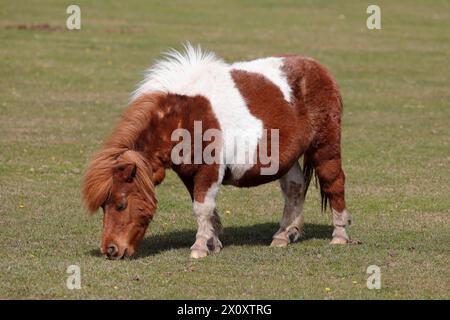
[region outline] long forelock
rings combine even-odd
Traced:
[[[90,163],[86,172],[83,185],[82,193],[86,207],[90,213],[97,211],[100,206],[107,200],[111,191],[113,183],[113,170],[117,163],[117,157],[127,149],[119,148],[107,148],[99,152]]]
[[[128,150],[122,154],[120,158],[128,162],[134,163],[136,166],[136,175],[134,178],[134,182],[139,192],[146,202],[152,206],[152,207],[156,207],[156,202],[154,185],[152,181],[152,172],[151,167],[149,163],[141,153],[132,150]]]
[[[134,181],[138,192],[146,203],[155,209],[157,202],[155,196],[155,192],[154,185],[151,179],[152,173],[150,165],[143,155],[136,151],[117,148],[109,148],[101,151],[91,162],[85,176],[83,188],[83,196],[86,207],[90,213],[96,212],[101,205],[107,200],[111,192],[113,185],[113,171],[115,167],[121,163],[132,163],[136,165],[136,174]]]

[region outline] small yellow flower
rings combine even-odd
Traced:
[[[358,282],[354,280],[352,282],[353,284],[357,284]]]
[[[230,210],[226,210],[225,212],[226,214],[230,214],[232,212]]]
[[[25,205],[21,204],[20,203],[19,208],[25,208]]]
[[[117,290],[118,288],[118,286],[114,286],[114,289]]]
[[[327,293],[331,292],[331,288],[327,287],[326,286],[325,290]]]

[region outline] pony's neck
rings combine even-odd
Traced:
[[[144,95],[136,99],[124,113],[120,122],[115,131],[106,144],[106,148],[110,147],[123,150],[132,150],[140,153],[144,156],[151,166],[153,173],[152,181],[156,185],[162,182],[165,176],[165,170],[171,168],[178,169],[173,164],[171,158],[172,149],[180,141],[171,141],[172,133],[177,129],[187,129],[193,138],[193,125],[194,121],[202,121],[203,130],[210,128],[220,129],[219,125],[213,114],[208,100],[201,96],[190,97],[176,94],[154,93]]]
[[[168,94],[170,95],[159,96],[157,104],[148,108],[149,114],[148,125],[141,133],[133,144],[134,150],[142,153],[148,159],[153,171],[153,183],[157,185],[162,182],[165,177],[165,170],[172,166],[171,155],[172,149],[176,142],[172,141],[171,138],[173,131],[181,127],[185,127],[188,120],[189,108],[183,108],[183,97]]]

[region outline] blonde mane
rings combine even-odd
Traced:
[[[184,45],[183,51],[170,50],[163,55],[162,59],[156,61],[145,73],[144,79],[141,81],[131,97],[132,101],[147,93],[155,91],[194,95],[195,86],[192,86],[194,82],[201,83],[202,77],[204,82],[209,83],[211,70],[225,70],[228,72],[229,65],[219,58],[213,52],[205,51],[199,46],[193,46],[189,42]]]
[[[90,162],[86,171],[83,183],[82,194],[86,208],[91,213],[95,212],[108,198],[110,194],[113,182],[113,170],[120,164],[132,163],[136,165],[136,172],[135,183],[139,191],[146,201],[153,206],[156,206],[156,200],[154,194],[154,186],[151,179],[152,175],[151,167],[146,158],[139,152],[135,150],[135,144],[137,139],[150,123],[152,111],[157,108],[161,94],[155,93],[144,95],[134,101],[122,115],[121,119],[109,139],[105,142],[101,151],[96,154]]]

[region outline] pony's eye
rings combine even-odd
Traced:
[[[116,208],[116,210],[120,212],[121,211],[122,211],[126,208],[126,204],[124,203],[120,203]]]

